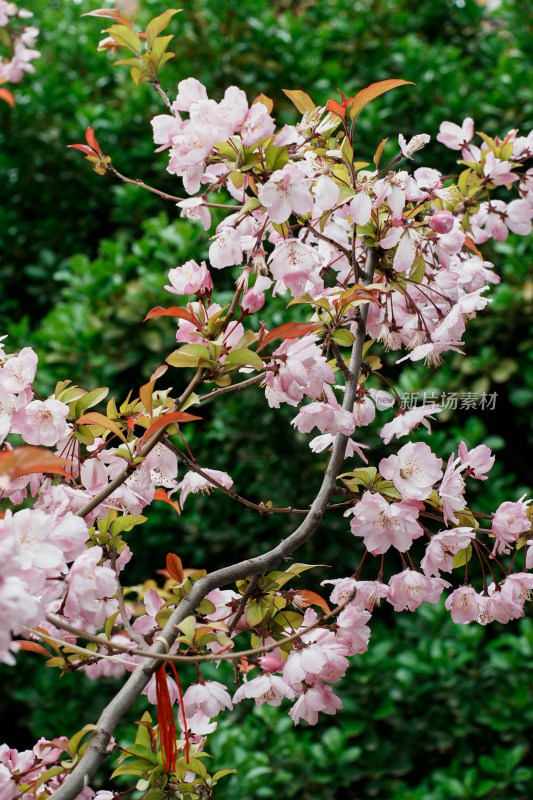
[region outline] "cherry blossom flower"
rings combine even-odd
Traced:
[[[115,571],[106,566],[99,564],[103,554],[99,545],[87,550],[74,561],[66,578],[67,595],[64,604],[64,614],[71,624],[83,626],[91,631],[103,625],[106,618],[118,610],[118,604],[114,596],[117,590],[116,576]]]
[[[0,368],[0,384],[5,390],[16,393],[20,392],[24,389],[31,386],[35,377],[38,359],[37,354],[29,347],[25,347],[16,355],[11,355]]]
[[[418,134],[411,138],[409,142],[406,142],[405,137],[400,133],[398,137],[398,142],[402,155],[407,158],[412,159],[412,154],[421,149],[430,141],[431,137],[427,134]]]
[[[200,492],[203,494],[210,493],[215,487],[203,476],[190,470],[176,488],[181,489],[180,500],[182,508],[187,497],[191,493],[196,493]],[[230,489],[234,482],[227,473],[213,469],[206,468],[202,470],[207,476],[215,480],[226,488]]]
[[[465,474],[479,480],[487,480],[487,476],[482,473],[490,471],[495,461],[495,457],[491,453],[490,448],[485,445],[480,445],[469,451],[465,443],[461,442],[458,449],[458,455],[463,465],[466,469]]]
[[[398,453],[380,461],[379,470],[386,479],[391,480],[402,496],[407,499],[416,500],[425,500],[431,492],[434,484],[442,477],[442,460],[435,456],[427,444],[409,442],[400,449]]]
[[[352,511],[353,517],[350,522],[351,531],[353,535],[363,537],[365,547],[374,555],[385,553],[392,545],[401,552],[404,552],[410,548],[414,539],[419,537],[423,534],[423,530],[417,522],[418,510],[415,506],[405,502],[401,502],[389,504],[380,494],[366,491]]]
[[[217,716],[224,708],[232,710],[232,702],[225,686],[219,682],[213,681],[206,681],[203,683],[198,683],[192,684],[188,687],[183,696],[183,700],[186,717],[193,716],[197,711],[201,711],[210,719]]]
[[[430,541],[426,549],[426,553],[421,562],[421,566],[425,575],[430,576],[439,576],[440,571],[451,572],[453,568],[453,556],[463,549],[467,548],[475,537],[475,532],[473,528],[465,527],[459,527],[452,530],[441,532],[432,536]]]
[[[279,408],[280,401],[295,406],[303,399],[304,395],[314,398],[319,397],[323,391],[324,383],[334,383],[335,377],[333,371],[322,354],[321,349],[316,345],[317,337],[309,333],[297,340],[286,340],[274,351],[273,356],[281,359],[278,374],[273,371],[268,372],[266,378],[266,397],[270,407]]]
[[[431,432],[431,428],[427,417],[434,419],[433,414],[442,412],[441,406],[437,404],[427,404],[420,407],[416,406],[404,411],[400,411],[396,417],[390,422],[385,424],[381,430],[380,435],[385,444],[389,444],[394,435],[398,438],[406,435],[421,423]]]
[[[444,210],[439,210],[434,213],[428,221],[428,225],[437,233],[442,234],[447,234],[454,228],[454,216],[450,211]]]
[[[406,569],[401,573],[393,575],[389,581],[389,591],[386,599],[392,604],[395,611],[401,611],[406,610],[413,611],[425,602],[436,604],[443,590],[449,583],[439,578],[430,578],[410,569]]]
[[[470,154],[468,150],[468,144],[474,136],[474,122],[472,118],[467,117],[463,122],[461,127],[452,122],[445,121],[441,123],[436,139],[447,147],[454,150],[463,150],[462,157],[467,158]]]
[[[43,401],[34,400],[24,407],[19,409],[13,416],[11,426],[13,432],[19,433],[28,444],[52,446],[65,436],[69,429],[66,421],[69,411],[68,405],[52,398]]]
[[[266,183],[261,186],[258,193],[259,200],[266,208],[270,218],[273,222],[282,223],[288,219],[291,213],[306,214],[311,212],[313,207],[313,198],[309,190],[309,181],[304,180],[301,169],[294,165],[287,165],[281,170],[275,171]]]
[[[518,539],[521,533],[528,532],[531,528],[531,522],[526,514],[527,506],[531,501],[524,501],[522,497],[521,501],[515,502],[506,501],[501,504],[493,515],[492,526],[492,532],[497,540],[496,551],[500,553],[505,553],[509,551],[508,545]]]
[[[258,706],[266,702],[270,706],[280,706],[283,699],[286,698],[293,700],[296,696],[295,691],[282,677],[268,673],[264,673],[242,684],[234,694],[233,701],[235,703],[241,702],[244,698],[253,698]]]
[[[443,503],[443,510],[444,522],[446,523],[450,520],[458,525],[459,521],[453,512],[463,510],[466,505],[466,500],[464,496],[465,486],[464,480],[461,473],[464,469],[459,458],[455,459],[453,453],[449,459],[438,493]]]
[[[446,609],[451,611],[451,615],[454,622],[462,624],[472,622],[478,618],[480,611],[479,597],[472,586],[462,586],[452,592],[446,600],[445,605]]]
[[[321,712],[330,715],[336,714],[337,710],[342,709],[342,701],[333,692],[330,686],[316,685],[305,689],[304,693],[301,695],[289,713],[295,724],[299,724],[300,719],[304,719],[311,725],[315,725],[318,721],[318,713]]]

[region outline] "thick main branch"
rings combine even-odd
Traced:
[[[263,554],[217,570],[198,580],[173,612],[158,639],[166,642],[170,648],[180,631],[175,626],[194,612],[201,601],[210,591],[254,575],[264,574],[286,559],[311,537],[320,523],[335,488],[336,479],[344,460],[348,437],[339,433],[335,438],[330,459],[320,488],[305,518],[295,531],[274,548]],[[82,757],[76,767],[52,796],[53,800],[74,800],[93,778],[106,756],[106,750],[116,726],[133,705],[146,686],[158,665],[158,660],[145,659],[136,669],[101,714],[94,732]],[[343,409],[352,411],[355,400],[366,332],[367,304],[358,316],[356,337],[353,345],[343,404]],[[364,286],[372,282],[376,261],[376,252],[369,248],[367,255]],[[164,654],[166,649],[162,641],[158,641],[153,648]]]

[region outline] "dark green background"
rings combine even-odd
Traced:
[[[0,312],[12,351],[31,343],[40,354],[37,390],[50,394],[56,380],[68,377],[86,388],[108,384],[118,400],[139,387],[173,347],[173,321],[140,322],[153,305],[169,305],[166,271],[190,258],[205,259],[209,241],[202,229],[177,218],[177,208],[140,191],[97,176],[68,143],[82,142],[89,123],[119,171],[180,195],[180,181],[166,173],[167,154],[153,154],[149,119],[163,110],[148,86],[134,87],[125,68],[112,68],[112,58],[95,51],[103,21],[78,16],[99,3],[37,0],[32,4],[43,54],[35,74],[16,87],[17,108],[0,107],[0,179],[2,190]],[[436,800],[480,797],[524,800],[533,794],[531,762],[533,632],[530,618],[507,627],[454,626],[441,608],[426,608],[413,615],[376,610],[370,652],[355,659],[339,690],[346,710],[315,727],[294,728],[284,709],[241,707],[223,718],[207,749],[216,756],[216,768],[236,766],[240,775],[223,780],[215,795],[223,800],[253,798]],[[296,120],[281,88],[303,88],[320,104],[337,95],[337,87],[349,95],[375,81],[397,76],[417,83],[384,96],[364,110],[358,128],[357,157],[369,161],[380,139],[391,136],[390,153],[394,153],[397,134],[431,133],[432,141],[417,161],[451,173],[454,155],[434,141],[440,122],[474,117],[476,129],[503,135],[514,126],[526,134],[533,126],[532,54],[533,12],[528,3],[505,2],[490,16],[473,0],[284,2],[187,1],[170,26],[176,58],[165,67],[161,83],[173,95],[178,81],[194,74],[217,101],[230,83],[246,89],[250,100],[262,91],[273,98],[278,121]],[[514,237],[486,251],[503,280],[491,293],[494,303],[466,329],[467,358],[451,355],[439,372],[389,366],[399,390],[498,392],[495,411],[444,414],[434,425],[433,449],[444,458],[464,439],[471,448],[485,440],[498,456],[489,487],[479,483],[472,504],[489,512],[505,499],[515,500],[533,484],[530,413],[533,397],[532,242]],[[202,408],[203,422],[190,431],[188,442],[201,464],[230,471],[237,489],[252,499],[305,506],[315,492],[326,459],[310,454],[306,440],[289,426],[294,410],[270,411],[260,392],[251,392]],[[179,552],[185,564],[213,568],[264,550],[293,528],[294,517],[260,518],[216,494],[210,498],[190,497],[179,521],[165,508],[151,507],[149,522],[129,536],[135,556],[126,579],[133,584],[162,566],[166,551]],[[62,677],[41,668],[38,656],[27,654],[14,669],[1,669],[6,691],[0,700],[1,729],[12,747],[31,747],[38,736],[70,735],[93,717],[116,687],[112,681],[93,684],[76,674]],[[305,582],[315,589],[319,579],[353,572],[361,554],[343,519],[328,520],[297,559],[331,565]],[[165,9],[165,3],[143,1],[138,19],[143,22]],[[281,323],[285,305],[282,299],[263,315],[268,326]],[[363,433],[377,460],[386,453],[374,428]],[[232,291],[231,274],[215,276],[223,292]],[[174,370],[169,377],[179,389],[184,377]],[[132,736],[132,724],[119,734],[120,742]],[[378,567],[370,566],[365,577],[374,577]]]

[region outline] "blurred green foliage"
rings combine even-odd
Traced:
[[[99,178],[68,144],[83,141],[86,127],[92,123],[101,146],[122,173],[179,196],[180,182],[165,172],[167,154],[154,155],[149,120],[163,109],[148,85],[133,87],[126,69],[111,67],[112,57],[96,52],[102,20],[78,16],[101,5],[101,1],[32,0],[43,55],[36,72],[16,88],[17,108],[0,107],[0,169],[4,197],[0,238],[0,315],[6,319],[12,350],[32,343],[40,354],[38,389],[46,395],[58,379],[69,378],[87,388],[108,384],[119,399],[140,386],[174,346],[173,321],[166,319],[140,323],[151,306],[171,304],[164,288],[167,270],[191,258],[205,259],[209,241],[202,229],[177,218],[177,209],[146,192]],[[357,658],[341,689],[346,711],[315,729],[294,730],[284,710],[244,706],[222,720],[211,747],[219,766],[237,766],[241,773],[216,790],[219,798],[388,798],[392,800],[446,800],[475,797],[526,800],[533,792],[533,778],[528,762],[531,733],[531,623],[525,620],[512,631],[453,625],[441,609],[428,608],[412,616],[378,612],[369,653]],[[511,127],[533,128],[532,53],[533,7],[523,2],[505,2],[491,15],[476,0],[321,0],[189,0],[170,26],[176,58],[167,65],[161,80],[172,96],[179,80],[194,74],[217,100],[230,83],[244,87],[250,99],[262,92],[273,98],[279,121],[293,122],[295,112],[280,89],[303,88],[319,103],[392,76],[417,82],[368,106],[358,122],[359,156],[369,161],[379,140],[388,136],[392,154],[398,132],[436,134],[440,121],[475,117],[476,129],[504,135]],[[433,424],[433,448],[444,457],[464,439],[471,448],[485,440],[499,456],[489,486],[475,486],[475,505],[489,511],[505,499],[516,499],[533,484],[531,409],[533,398],[532,241],[513,236],[489,252],[503,281],[491,293],[494,303],[466,328],[467,357],[451,356],[439,371],[388,364],[400,392],[498,392],[495,411],[443,413]],[[251,499],[305,508],[314,496],[327,455],[311,455],[307,440],[289,427],[294,409],[270,410],[260,392],[227,396],[201,408],[202,422],[184,429],[188,443],[202,465],[230,471],[237,490]],[[260,517],[223,497],[190,496],[180,519],[164,503],[151,506],[149,523],[129,537],[135,556],[127,577],[134,584],[163,566],[166,551],[179,552],[186,565],[212,568],[267,549],[294,527],[295,516]],[[16,671],[3,669],[7,686],[0,707],[11,747],[30,747],[37,736],[72,732],[81,726],[79,709],[94,710],[114,689],[113,681],[98,684],[36,668],[31,653]],[[357,544],[347,540],[345,519],[330,518],[297,558],[331,565],[314,580],[354,570],[361,554]],[[432,143],[417,160],[446,172],[454,169],[453,154]],[[162,0],[141,0],[138,21],[144,22],[168,7]],[[263,315],[267,326],[280,324],[285,304],[282,297]],[[380,458],[385,453],[374,426],[360,436]],[[181,386],[181,374],[171,369],[160,384]],[[231,290],[231,274],[216,275],[222,292]],[[61,727],[56,717],[57,697],[62,696]]]

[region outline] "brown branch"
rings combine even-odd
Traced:
[[[84,517],[97,507],[101,503],[105,500],[133,474],[137,467],[128,464],[126,468],[105,487],[99,492],[76,513],[77,516]],[[203,381],[204,373],[204,369],[198,369],[195,375],[179,398],[175,402],[171,412],[179,411],[189,397],[194,391],[197,386]],[[166,428],[164,427],[151,436],[136,456],[144,459],[165,436]]]
[[[239,391],[261,381],[265,376],[265,372],[262,372],[242,382],[217,389],[199,398],[199,404],[210,400],[220,395],[234,391]]]
[[[192,664],[221,661],[229,661],[270,652],[283,645],[300,639],[303,635],[323,624],[326,620],[338,615],[355,597],[355,589],[344,602],[320,617],[312,624],[302,629],[298,629],[295,633],[260,647],[235,652],[231,651],[201,655],[181,655],[142,650],[129,648],[128,646],[110,642],[96,635],[88,633],[64,622],[53,615],[47,615],[47,620],[54,625],[79,637],[122,653],[156,659],[158,661],[171,661],[175,663]],[[44,640],[51,639],[61,644],[67,644],[60,640],[44,634],[37,629],[23,627],[28,631]],[[124,661],[113,655],[95,654],[103,658],[114,658],[118,662],[131,667],[131,662]],[[94,652],[77,645],[67,645],[72,648],[76,647],[78,652],[84,652],[92,657],[96,657]]]
[[[107,165],[107,173],[127,184],[134,185],[158,196],[167,201],[175,203],[181,202],[192,198],[188,197],[182,197],[171,195],[147,184],[140,179],[132,179],[122,174],[111,165]],[[228,210],[234,212],[239,210],[243,207],[242,204],[237,205],[223,204],[205,202],[203,205],[208,208]]]
[[[313,535],[321,521],[335,488],[336,479],[344,460],[348,437],[339,433],[335,438],[330,459],[320,488],[306,517],[294,532],[272,549],[263,554],[217,570],[198,580],[172,613],[158,640],[155,652],[162,653],[172,646],[179,634],[176,625],[192,614],[203,598],[212,590],[251,576],[267,572],[281,562],[289,560],[291,555]],[[118,723],[134,704],[155,671],[159,663],[157,659],[144,659],[105,708],[100,716],[95,729],[80,760],[72,772],[53,794],[53,800],[74,800],[93,778],[105,757],[108,744]],[[366,317],[369,306],[365,306],[361,313],[350,361],[350,380],[347,380],[343,408],[351,410],[355,401],[363,348],[366,336]],[[362,281],[371,283],[377,259],[375,250],[368,248],[365,274]]]
[[[206,482],[218,489],[232,499],[250,509],[255,510],[264,515],[276,513],[284,513],[305,514],[309,513],[309,508],[305,509],[295,508],[291,506],[285,507],[278,507],[268,506],[263,503],[257,504],[241,496],[231,489],[226,487],[207,473],[189,458],[169,439],[165,439],[162,443],[184,464],[192,471],[204,478]],[[331,510],[348,507],[353,503],[349,502],[344,502],[342,503],[327,504],[326,510]]]

